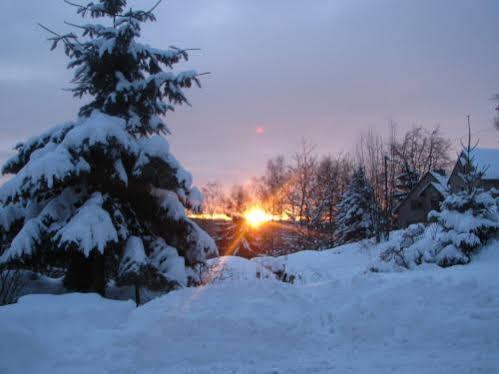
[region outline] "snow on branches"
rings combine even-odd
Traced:
[[[443,253],[440,254],[442,264],[465,263],[469,262],[469,256],[481,248],[492,235],[496,233],[499,226],[497,219],[497,204],[490,191],[484,191],[480,189],[475,189],[470,192],[462,191],[449,195],[442,203],[440,211],[431,211],[428,218],[438,223],[442,227],[443,231],[440,236],[439,240],[444,248]]]
[[[365,239],[375,233],[376,215],[378,208],[375,199],[373,190],[367,180],[363,169],[359,167],[353,174],[352,179],[337,208],[335,237],[342,243]]]
[[[90,3],[86,6],[74,4],[78,9],[78,13],[85,17],[88,13],[94,18],[110,17],[113,21],[113,26],[94,24],[70,25],[81,31],[81,36],[71,33],[62,35],[49,30],[53,35],[50,39],[53,43],[52,48],[56,48],[59,43],[64,43],[65,51],[70,60],[68,67],[75,70],[73,81],[75,86],[72,90],[75,96],[80,97],[87,94],[93,97],[92,101],[81,108],[80,115],[88,116],[96,109],[108,114],[125,118],[130,132],[143,135],[168,131],[160,116],[173,109],[175,104],[190,104],[182,90],[191,87],[193,83],[200,86],[199,75],[196,71],[189,71],[174,73],[170,71],[177,62],[188,60],[188,50],[172,47],[164,51],[136,41],[141,32],[141,23],[155,20],[152,11],[141,11],[125,10],[126,1],[101,0],[98,4]]]
[[[459,158],[462,168],[460,175],[461,185],[451,193],[447,194],[438,211],[431,211],[428,216],[428,220],[433,223],[426,227],[422,224],[412,225],[403,231],[400,240],[389,244],[387,249],[381,253],[382,264],[374,268],[378,270],[391,266],[400,269],[408,269],[423,263],[434,263],[443,267],[466,264],[470,262],[473,254],[477,253],[490,239],[496,236],[499,228],[498,199],[499,192],[493,188],[489,190],[483,190],[482,177],[486,171],[478,167],[474,159],[475,148],[468,139],[468,146],[464,148]]]
[[[145,267],[147,275],[141,285],[188,285],[189,269],[218,252],[211,238],[186,216],[185,209],[197,209],[202,199],[198,189],[192,186],[192,177],[171,154],[169,144],[160,133],[168,133],[162,116],[177,104],[188,103],[183,91],[194,83],[200,85],[196,71],[172,72],[175,64],[188,58],[187,51],[172,47],[164,51],[135,41],[140,35],[141,23],[155,20],[152,10],[144,11],[127,10],[125,0],[101,0],[95,3],[81,5],[70,2],[82,17],[110,18],[112,25],[88,24],[77,26],[82,36],[57,34],[45,27],[52,35],[53,47],[63,42],[70,67],[75,69],[73,93],[77,96],[89,95],[92,100],[81,108],[78,119],[55,127],[16,146],[17,154],[5,163],[1,172],[14,175],[0,189],[0,263],[9,264],[15,263],[41,271],[55,261],[58,266],[67,266],[66,287],[82,290],[82,283],[92,288],[94,284],[105,285],[105,279],[126,279],[130,273],[141,273]],[[96,277],[100,280],[81,281],[80,277]]]

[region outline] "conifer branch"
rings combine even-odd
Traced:
[[[68,0],[64,0],[65,3],[72,6],[82,9],[88,10],[88,4],[86,7],[82,5],[74,3]]]
[[[159,5],[162,1],[163,0],[158,0],[152,8],[145,13],[152,13]]]
[[[54,31],[52,30],[40,23],[37,23],[37,25],[46,31],[56,36],[57,37],[62,38],[62,36]]]
[[[104,10],[100,10],[101,12],[109,15],[113,17],[114,18],[118,17],[121,18],[137,18],[137,17],[132,10],[131,8],[126,14],[113,14]],[[80,4],[75,3],[69,0],[62,0],[69,5],[79,8],[79,12],[83,13],[83,15],[90,9],[90,5],[84,6]],[[138,14],[143,15],[151,15],[153,11],[157,8],[162,1],[163,0],[159,0],[147,11],[141,11],[137,12]]]
[[[74,50],[75,48],[73,43],[68,40],[72,39],[77,43],[81,45],[77,38],[74,34],[70,33],[71,34],[62,35],[54,31],[40,23],[37,23],[37,25],[54,36],[53,38],[49,38],[49,40],[53,41],[54,45],[53,43],[52,50],[56,47],[58,41],[62,40],[66,47],[71,49]]]
[[[69,5],[80,8],[80,9],[84,9],[88,10],[89,8],[87,5],[85,8],[85,6],[78,4],[72,2],[68,0],[62,0]]]
[[[66,21],[63,22],[66,24],[66,25],[81,29],[86,30],[86,27],[79,25]]]

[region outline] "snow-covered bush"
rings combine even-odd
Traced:
[[[371,236],[376,233],[376,226],[380,222],[376,222],[377,214],[379,210],[375,198],[373,189],[367,180],[363,169],[360,166],[353,174],[352,179],[337,208],[335,236],[339,243],[346,243],[361,240]]]
[[[293,284],[300,276],[296,274],[291,273],[287,268],[286,263],[287,256],[278,258],[274,257],[264,257],[256,258],[255,262],[259,264],[270,272],[274,274],[275,278],[280,281]]]
[[[428,217],[430,221],[437,222],[443,230],[438,239],[443,248],[438,255],[437,262],[442,266],[451,266],[455,264],[467,264],[470,260],[470,256],[481,248],[490,238],[495,236],[499,227],[498,214],[498,202],[495,190],[485,191],[480,187],[482,178],[486,171],[476,166],[473,155],[474,149],[469,138],[468,147],[465,147],[458,160],[462,167],[459,177],[462,182],[461,190],[448,195],[441,204],[440,210],[430,212]]]
[[[447,196],[441,205],[441,211],[431,211],[428,218],[438,223],[442,227],[442,231],[439,235],[438,239],[442,246],[442,249],[437,256],[437,261],[440,266],[450,266],[456,264],[467,264],[470,260],[470,255],[474,253],[478,250],[493,236],[497,233],[498,226],[497,215],[497,203],[490,192],[479,189],[473,189],[470,194],[468,191],[463,191]]]
[[[207,265],[203,270],[201,275],[203,284],[211,284],[222,283],[228,281],[250,281],[258,279],[263,280],[272,280],[277,277],[268,269],[256,262],[237,256],[222,256],[220,257],[208,260]]]
[[[422,224],[413,224],[408,227],[392,240],[382,244],[383,248],[380,252],[379,259],[370,267],[371,271],[399,271],[411,269],[423,263],[435,263],[435,254],[438,250],[440,244],[436,240],[433,231],[433,227],[428,227]]]
[[[412,252],[412,256],[408,253],[407,249],[411,247],[424,233],[424,225],[420,224],[413,224],[403,231],[400,241],[389,245],[389,247],[380,254],[381,260],[392,264],[397,267],[408,269],[414,264],[419,264],[421,259],[421,254]]]
[[[479,191],[473,195],[469,195],[464,192],[450,195],[442,202],[442,212],[430,211],[430,217],[434,222],[428,225],[418,224],[411,225],[403,231],[399,238],[383,244],[385,248],[381,251],[379,260],[371,266],[371,271],[397,271],[413,268],[424,263],[433,263],[443,267],[466,264],[470,262],[472,254],[477,252],[488,240],[496,235],[499,226],[498,219],[497,203],[490,192]]]
[[[499,200],[495,189],[485,191],[480,187],[480,180],[483,172],[475,168],[471,153],[472,149],[468,147],[459,158],[464,170],[461,174],[462,190],[447,195],[441,204],[439,211],[431,211],[428,216],[430,222],[434,222],[425,228],[422,224],[409,226],[403,233],[400,240],[392,244],[380,255],[381,265],[373,265],[372,270],[390,270],[390,266],[400,269],[409,269],[424,263],[434,263],[443,267],[468,264],[471,260],[471,256],[486,244],[488,240],[496,236],[499,228],[498,204]]]
[[[57,126],[16,146],[17,153],[5,163],[2,173],[14,175],[0,189],[0,263],[17,264],[40,271],[52,265],[67,267],[65,285],[70,289],[104,292],[107,281],[118,276],[123,280],[143,275],[141,269],[146,268],[150,279],[161,279],[167,284],[185,285],[188,272],[185,267],[192,267],[218,252],[213,240],[185,215],[185,208],[197,209],[201,201],[200,193],[192,184],[192,177],[171,154],[167,140],[162,136],[169,133],[162,117],[177,104],[188,103],[182,89],[198,83],[198,73],[189,71],[176,74],[171,71],[174,65],[188,57],[185,50],[174,48],[160,50],[138,42],[142,23],[155,20],[152,11],[126,10],[126,0],[101,0],[76,8],[81,17],[107,18],[105,25],[88,23],[78,27],[83,36],[52,34],[53,48],[62,43],[71,68],[75,69],[73,94],[79,97],[84,95],[92,99],[81,108],[77,120]],[[129,250],[132,237],[135,244],[142,242],[141,253]]]

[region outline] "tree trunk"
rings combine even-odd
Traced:
[[[91,288],[91,267],[88,260],[81,252],[77,251],[70,252],[70,256],[69,263],[65,276],[64,281],[64,285],[68,290],[82,292],[88,292]]]
[[[64,284],[67,289],[80,292],[96,292],[105,297],[105,288],[106,284],[105,279],[104,255],[93,253],[87,258],[85,255],[78,251],[73,251],[70,255],[70,260],[64,280]]]
[[[140,286],[137,282],[135,285],[135,300],[137,308],[141,303],[140,294]]]
[[[92,278],[91,291],[99,293],[101,296],[105,297],[106,286],[105,273],[105,263],[104,256],[101,254],[93,253],[90,257],[91,264],[92,268]]]

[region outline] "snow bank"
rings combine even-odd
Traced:
[[[274,270],[279,270],[275,263],[277,260],[282,270],[291,275],[295,275],[295,282],[304,284],[343,278],[362,273],[366,270],[367,266],[372,255],[370,247],[362,245],[361,243],[354,243],[341,246],[333,249],[321,251],[301,251],[290,255],[279,257],[274,262]],[[253,260],[264,264],[270,259],[268,258],[256,258]]]
[[[469,265],[446,268],[420,266],[414,271],[399,273],[372,273],[363,271],[370,260],[368,245],[354,244],[323,252],[305,252],[278,259],[287,263],[287,268],[310,275],[301,285],[251,279],[258,268],[258,261],[230,258],[219,259],[226,269],[237,270],[238,280],[218,282],[204,287],[183,289],[169,293],[135,309],[133,303],[106,300],[94,295],[71,294],[62,296],[26,296],[17,304],[0,308],[0,372],[13,373],[74,373],[103,372],[154,373],[356,373],[499,373],[499,253],[499,242],[493,242],[483,249]],[[312,273],[317,273],[319,281],[313,281]]]
[[[98,351],[105,352],[110,338],[110,331],[117,328],[128,318],[129,314],[134,308],[134,302],[113,301],[104,299],[94,294],[68,294],[64,295],[30,295],[21,298],[17,304],[0,307],[0,373],[44,373],[48,372],[61,373],[67,372],[78,373],[88,372],[95,368],[99,357]],[[88,346],[95,352],[93,357],[88,356]],[[58,361],[58,368],[52,365]]]

